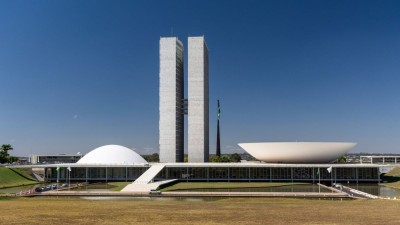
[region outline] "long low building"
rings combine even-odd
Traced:
[[[83,182],[116,181],[135,181],[135,183],[150,183],[154,181],[170,180],[189,181],[255,181],[274,182],[274,181],[295,182],[379,182],[382,165],[370,164],[309,164],[248,162],[232,163],[149,163],[138,154],[132,150],[122,146],[116,145],[107,145],[92,150],[76,163],[40,164],[36,165],[16,166],[21,167],[42,168],[44,172],[45,181],[55,182],[56,181],[63,182],[70,181]]]
[[[45,172],[45,176],[48,181],[57,181],[57,179],[61,182],[65,181],[70,177],[71,181],[89,182],[106,181],[134,181],[147,171],[152,166],[160,166],[161,170],[154,176],[153,180],[177,179],[181,181],[270,181],[317,182],[380,182],[380,169],[383,165],[367,164],[279,164],[257,163],[161,163],[137,165],[105,164],[91,164],[81,165],[73,163],[74,164],[61,164],[35,165],[35,167],[44,168]],[[328,172],[328,168],[331,168],[331,173]]]

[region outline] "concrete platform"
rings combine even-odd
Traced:
[[[307,198],[352,198],[345,193],[316,192],[250,192],[163,192],[159,194],[149,194],[149,192],[125,192],[103,191],[92,192],[84,191],[47,191],[49,192],[36,193],[29,195],[30,197],[39,196],[67,196],[76,197],[91,196],[93,197],[98,196],[105,197],[109,196],[110,197],[284,197]]]

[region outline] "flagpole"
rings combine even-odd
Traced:
[[[57,191],[58,193],[59,181],[59,171],[60,170],[56,169],[57,173]]]
[[[68,189],[70,192],[71,187],[70,186],[70,179],[71,167],[70,166],[67,168],[68,172]]]
[[[60,166],[58,166],[56,167],[57,175],[57,191],[58,193],[59,181],[59,176]]]
[[[220,123],[219,125],[220,119],[220,103],[218,99],[217,104],[218,102],[217,117],[217,141],[216,152],[216,156],[220,157],[221,156],[220,143]]]

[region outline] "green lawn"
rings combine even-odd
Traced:
[[[19,169],[11,169],[3,167],[0,167],[0,188],[4,188],[17,186],[34,184],[39,182],[31,178],[30,177],[27,171]]]
[[[120,191],[129,184],[133,183],[131,182],[109,182],[108,185],[113,186],[115,187],[110,188],[110,190],[115,191]]]
[[[385,176],[393,177],[397,177],[400,178],[400,168],[398,167],[393,168],[392,170],[385,174]]]
[[[395,188],[396,188],[400,189],[400,168],[397,167],[393,169],[390,172],[386,173],[383,177],[383,181],[385,181],[388,183],[382,183],[380,184],[388,187]]]
[[[400,189],[400,182],[392,182],[390,183],[382,183],[380,184],[388,187]]]
[[[284,186],[288,185],[307,184],[305,183],[285,183],[265,182],[180,182],[167,187],[166,187],[159,189],[162,191],[188,190],[191,189],[225,189],[246,188],[260,188],[269,187]]]

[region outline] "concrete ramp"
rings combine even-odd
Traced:
[[[43,177],[35,173],[32,173],[32,176],[36,178],[35,179],[41,182],[44,182],[45,181]]]
[[[157,165],[153,165],[144,173],[131,184],[127,185],[126,187],[121,190],[121,192],[148,192],[153,189],[156,189],[161,185],[175,181],[177,179],[161,181],[157,182],[153,182],[154,178],[160,173],[165,166],[165,164],[155,164]]]
[[[153,189],[156,189],[161,185],[176,181],[178,179],[171,179],[173,180],[168,180],[156,182],[144,184],[142,183],[137,183],[133,182],[133,183],[128,185],[120,191],[123,192],[129,192],[144,193],[148,194],[149,191]]]
[[[381,197],[377,196],[367,193],[345,186],[342,186],[343,190],[343,192],[347,193],[350,196],[354,198],[358,198],[375,199],[381,199]]]
[[[162,169],[166,166],[163,164],[155,164],[157,165],[152,165],[149,169],[138,178],[134,181],[134,183],[139,184],[147,184],[153,181],[153,180],[158,174],[158,173],[162,171]]]

